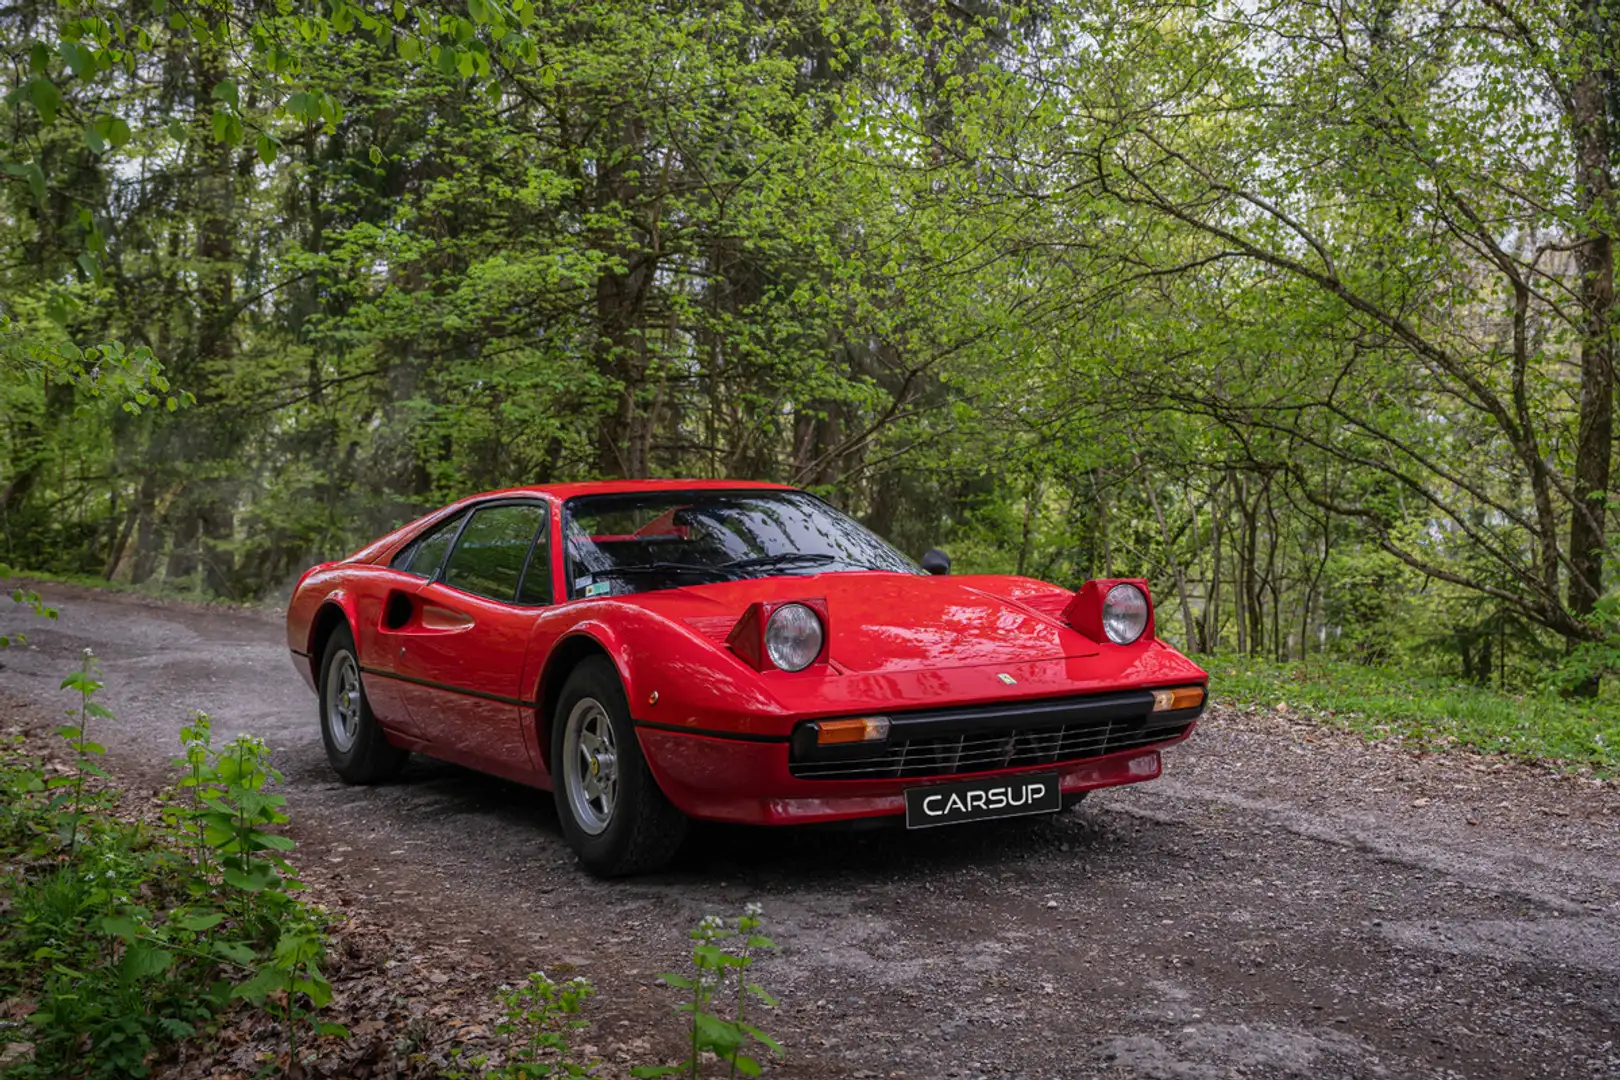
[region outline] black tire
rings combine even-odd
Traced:
[[[591,657],[581,662],[568,676],[550,723],[550,757],[554,797],[563,833],[582,864],[592,873],[605,878],[659,871],[673,860],[685,835],[688,820],[666,799],[647,766],[639,746],[622,685],[614,668],[605,657]],[[582,777],[585,757],[591,757],[590,777],[612,776],[612,795],[604,802],[600,791],[590,796]],[[569,724],[576,715],[576,740],[593,731],[611,741],[598,737],[596,751],[582,755],[579,742],[569,749]]]
[[[319,683],[319,715],[323,742],[329,762],[340,778],[348,784],[375,784],[392,779],[402,770],[410,755],[410,751],[390,745],[370,706],[360,676],[357,652],[351,631],[345,624],[334,631],[326,644],[321,660]],[[345,707],[340,696],[346,672],[353,674],[349,701]]]

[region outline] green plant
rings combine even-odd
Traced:
[[[9,922],[8,975],[20,975],[21,989],[33,994],[37,1005],[29,1019],[36,1035],[30,1070],[40,1076],[144,1076],[146,1056],[157,1041],[188,1035],[211,1010],[205,994],[199,994],[190,980],[196,973],[148,908],[130,899],[139,890],[155,891],[166,886],[152,852],[139,846],[143,839],[138,828],[109,823],[87,834],[77,859],[12,883],[13,914]]]
[[[775,950],[775,943],[758,931],[762,926],[760,905],[750,904],[730,928],[719,916],[706,916],[690,934],[693,940],[692,961],[697,973],[690,977],[667,973],[661,977],[669,985],[689,991],[691,997],[676,1008],[689,1016],[689,1055],[681,1065],[633,1068],[634,1077],[698,1076],[706,1053],[729,1065],[729,1075],[757,1076],[761,1070],[760,1062],[743,1051],[755,1042],[779,1056],[784,1052],[779,1042],[746,1019],[749,999],[756,999],[766,1007],[774,1007],[777,1001],[757,983],[749,980],[747,973],[761,950]],[[735,1014],[726,1018],[719,1012],[734,996]]]
[[[283,779],[269,763],[268,748],[261,738],[240,735],[210,757],[211,723],[200,715],[185,731],[185,771],[179,786],[190,793],[189,815],[200,837],[191,869],[199,880],[208,882],[216,865],[238,928],[245,938],[227,958],[250,965],[254,974],[234,988],[231,995],[276,1014],[286,1037],[289,1068],[298,1060],[298,1031],[306,1022],[316,1035],[348,1035],[341,1025],[314,1020],[312,1015],[330,1002],[333,991],[320,966],[325,954],[325,939],[314,913],[289,895],[304,886],[282,854],[294,849],[294,841],[273,829],[287,823],[284,797],[267,789]],[[252,944],[273,935],[275,944],[266,956],[253,950]],[[189,842],[194,828],[181,829]]]
[[[21,853],[34,843],[43,828],[41,823],[46,787],[44,771],[37,760],[30,759],[17,749],[21,739],[13,739],[0,745],[0,851]]]
[[[1585,764],[1607,772],[1620,765],[1620,705],[1609,699],[1572,699],[1553,692],[1510,693],[1462,681],[1390,668],[1328,660],[1284,664],[1249,657],[1222,655],[1198,658],[1211,675],[1211,691],[1217,703],[1288,708],[1324,724],[1349,730],[1371,740],[1398,738],[1420,747],[1435,749],[1457,747],[1523,758]]]
[[[285,797],[266,789],[283,778],[268,762],[268,746],[260,739],[244,734],[229,742],[212,761],[200,792],[201,806],[196,812],[206,846],[218,862],[221,877],[238,905],[236,914],[243,927],[251,926],[256,918],[271,918],[286,906],[288,892],[303,887],[281,854],[294,848],[293,840],[271,829],[286,824]]]
[[[30,608],[35,616],[52,620],[59,618],[59,610],[47,604],[39,594],[32,590],[16,587],[10,595],[14,604]],[[27,640],[26,634],[19,632],[0,634],[0,648],[4,648],[26,644]],[[0,562],[0,581],[6,581],[12,574],[11,568]]]
[[[325,951],[323,915],[290,895],[301,886],[283,856],[294,843],[274,830],[287,822],[283,799],[268,789],[279,780],[261,740],[242,737],[215,751],[208,719],[200,715],[184,728],[181,773],[157,829],[119,819],[112,787],[86,782],[104,776],[95,761],[102,750],[90,737],[88,721],[112,716],[93,699],[102,687],[88,653],[83,666],[63,683],[81,694],[76,723],[63,728],[73,768],[48,781],[42,763],[9,748],[0,754],[0,790],[9,798],[0,811],[0,889],[7,901],[0,911],[0,998],[32,1001],[32,1047],[8,1066],[7,1079],[144,1076],[154,1049],[191,1035],[237,1001],[267,1011],[285,1034],[288,1067],[298,1061],[302,1033],[344,1035],[341,1026],[320,1021],[315,1014],[331,1000],[332,988],[321,969]],[[0,1039],[20,1037],[7,1028]]]
[[[105,754],[105,747],[89,738],[89,719],[112,720],[113,713],[92,699],[104,686],[97,676],[97,661],[90,649],[85,649],[81,666],[62,681],[61,688],[75,690],[81,697],[72,723],[59,727],[56,732],[67,740],[73,755],[74,768],[71,775],[51,780],[47,786],[55,787],[62,795],[53,802],[53,808],[65,812],[57,819],[67,830],[64,837],[68,859],[72,860],[77,850],[84,807],[85,781],[88,776],[105,777],[105,773],[94,760]]]
[[[212,859],[203,812],[210,797],[220,793],[214,762],[211,718],[199,712],[194,714],[191,724],[181,727],[182,754],[171,762],[182,771],[172,796],[163,808],[163,819],[170,829],[177,847],[188,855],[199,882],[205,885],[212,884],[216,870]]]
[[[311,1019],[313,1013],[326,1006],[332,998],[332,988],[319,967],[325,953],[324,936],[305,910],[304,917],[294,921],[282,931],[269,958],[261,963],[252,978],[234,988],[232,995],[273,1013],[278,1007],[287,1045],[287,1062],[290,1070],[298,1061],[298,1028],[307,1021],[315,1034],[345,1037],[350,1033],[343,1025]]]
[[[497,997],[502,1009],[502,1018],[495,1030],[505,1037],[504,1061],[500,1066],[488,1067],[488,1054],[467,1059],[472,1071],[451,1067],[445,1074],[448,1080],[536,1080],[548,1077],[586,1077],[592,1069],[573,1060],[569,1034],[586,1026],[586,1022],[577,1017],[584,1002],[595,993],[588,981],[578,977],[559,984],[542,973],[531,973],[520,986],[500,986]],[[458,1065],[461,1060],[459,1050],[452,1051],[451,1060]]]
[[[499,998],[505,1016],[495,1030],[506,1037],[506,1059],[504,1065],[488,1074],[494,1080],[530,1080],[537,1077],[580,1077],[588,1074],[589,1068],[570,1060],[569,1032],[585,1027],[585,1021],[576,1018],[583,1004],[594,992],[590,984],[580,977],[558,984],[542,973],[533,973],[519,986],[502,988]]]

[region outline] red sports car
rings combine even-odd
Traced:
[[[937,552],[926,570],[812,494],[775,484],[709,481],[625,481],[552,485],[475,495],[396,531],[342,561],[318,565],[301,578],[288,608],[287,634],[295,665],[318,694],[324,748],[342,780],[368,784],[394,777],[413,750],[553,792],[565,836],[587,868],[605,876],[657,869],[675,853],[689,818],[768,825],[888,818],[916,827],[1059,810],[1092,789],[1156,778],[1163,747],[1187,737],[1204,706],[1207,674],[1155,635],[1151,598],[1142,580],[1090,580],[1077,593],[1029,578],[1001,575],[949,576]]]

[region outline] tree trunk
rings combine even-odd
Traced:
[[[629,275],[607,270],[598,277],[596,295],[597,335],[596,368],[614,387],[614,407],[600,418],[598,429],[598,471],[601,475],[634,478],[645,477],[645,463],[636,460],[636,450],[641,444],[636,427],[638,418],[637,399],[641,384],[635,362],[635,344],[628,340],[627,331],[632,320],[634,288]]]
[[[225,594],[234,575],[234,552],[230,543],[234,533],[234,486],[216,464],[229,460],[238,440],[237,424],[221,408],[219,382],[235,364],[235,237],[238,227],[238,169],[231,146],[213,138],[211,127],[213,111],[212,91],[227,75],[226,59],[217,45],[198,48],[193,73],[193,113],[191,137],[198,168],[195,217],[196,334],[190,362],[176,372],[176,380],[195,395],[200,413],[168,427],[181,465],[190,467],[191,478],[168,514],[176,529],[166,577],[171,579],[188,578],[203,567],[203,584],[217,593]]]
[[[165,571],[165,583],[175,583],[192,578],[198,567],[198,548],[200,532],[200,518],[193,508],[182,508],[182,513],[172,532],[172,541]]]
[[[1194,628],[1194,617],[1186,577],[1180,562],[1175,557],[1172,544],[1172,539],[1157,491],[1150,479],[1144,476],[1142,485],[1148,496],[1149,502],[1155,514],[1165,548],[1165,554],[1176,585],[1183,627],[1183,638],[1182,647],[1190,651],[1195,649],[1197,645]],[[1140,454],[1133,453],[1138,472],[1144,474],[1143,464]]]
[[[1040,496],[1041,486],[1038,481],[1032,480],[1025,489],[1024,509],[1021,533],[1021,540],[1017,559],[1016,572],[1017,576],[1025,576],[1032,540],[1034,508]]]
[[[108,580],[113,579],[122,561],[131,537],[140,515],[140,502],[132,498],[129,508],[126,512],[124,521],[116,537],[104,567],[103,577]]]
[[[1272,486],[1268,478],[1264,488],[1264,493],[1268,525],[1265,582],[1266,590],[1270,595],[1271,639],[1275,658],[1279,663],[1286,662],[1288,655],[1287,643],[1282,632],[1282,595],[1281,583],[1276,565],[1280,530],[1275,511]]]
[[[1220,609],[1222,576],[1223,522],[1224,514],[1218,505],[1212,507],[1212,517],[1210,550],[1212,558],[1211,576],[1200,630],[1202,649],[1205,653],[1218,651],[1220,647]]]
[[[158,483],[155,470],[148,470],[142,479],[135,509],[138,515],[138,525],[131,571],[131,583],[138,585],[150,579],[155,572],[161,543],[161,536],[156,507]]]
[[[1236,507],[1238,511],[1238,519],[1231,533],[1233,592],[1233,600],[1238,654],[1249,655],[1249,629],[1248,596],[1245,580],[1245,563],[1242,543],[1243,529],[1245,521],[1243,484],[1239,483],[1234,490]]]
[[[1091,475],[1095,498],[1094,513],[1093,545],[1090,555],[1091,563],[1087,577],[1106,577],[1110,575],[1112,562],[1109,532],[1109,509],[1103,490],[1101,468],[1092,468]]]
[[[628,107],[620,104],[602,121],[617,137],[619,153],[598,162],[593,211],[601,215],[621,214],[621,222],[604,226],[591,240],[603,254],[613,256],[598,274],[595,292],[596,339],[594,358],[597,372],[614,390],[613,408],[599,418],[597,429],[597,470],[601,475],[645,479],[649,467],[642,450],[648,444],[641,426],[648,420],[639,406],[646,372],[645,339],[637,334],[657,256],[646,230],[637,227],[632,209],[640,205],[644,194],[641,185],[645,131],[639,116],[623,114]]]
[[[1571,133],[1576,156],[1575,196],[1586,225],[1586,234],[1575,253],[1582,310],[1579,419],[1575,461],[1574,506],[1570,521],[1568,607],[1577,619],[1590,615],[1602,593],[1606,495],[1610,478],[1614,371],[1611,332],[1615,296],[1613,246],[1609,226],[1614,209],[1610,163],[1611,141],[1606,100],[1605,61],[1611,35],[1604,5],[1597,0],[1577,0],[1571,13],[1577,39],[1584,44],[1592,34],[1586,54],[1573,58],[1576,73],[1571,82]],[[1577,687],[1577,694],[1594,696],[1599,683],[1595,676]]]
[[[1259,495],[1251,506],[1248,499],[1248,484],[1246,479],[1240,486],[1238,503],[1242,522],[1241,553],[1239,567],[1241,587],[1248,623],[1247,632],[1248,656],[1261,656],[1265,647],[1264,609],[1261,599],[1261,584],[1258,564],[1259,556],[1258,522],[1259,508]]]

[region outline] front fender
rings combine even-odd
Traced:
[[[575,661],[586,652],[598,650],[612,661],[625,690],[632,718],[637,722],[734,733],[769,730],[770,734],[780,734],[789,717],[784,705],[763,684],[759,674],[725,648],[687,626],[641,608],[605,603],[568,605],[542,617],[536,625],[528,652],[536,667],[524,684],[536,687],[533,698],[543,715]]]

